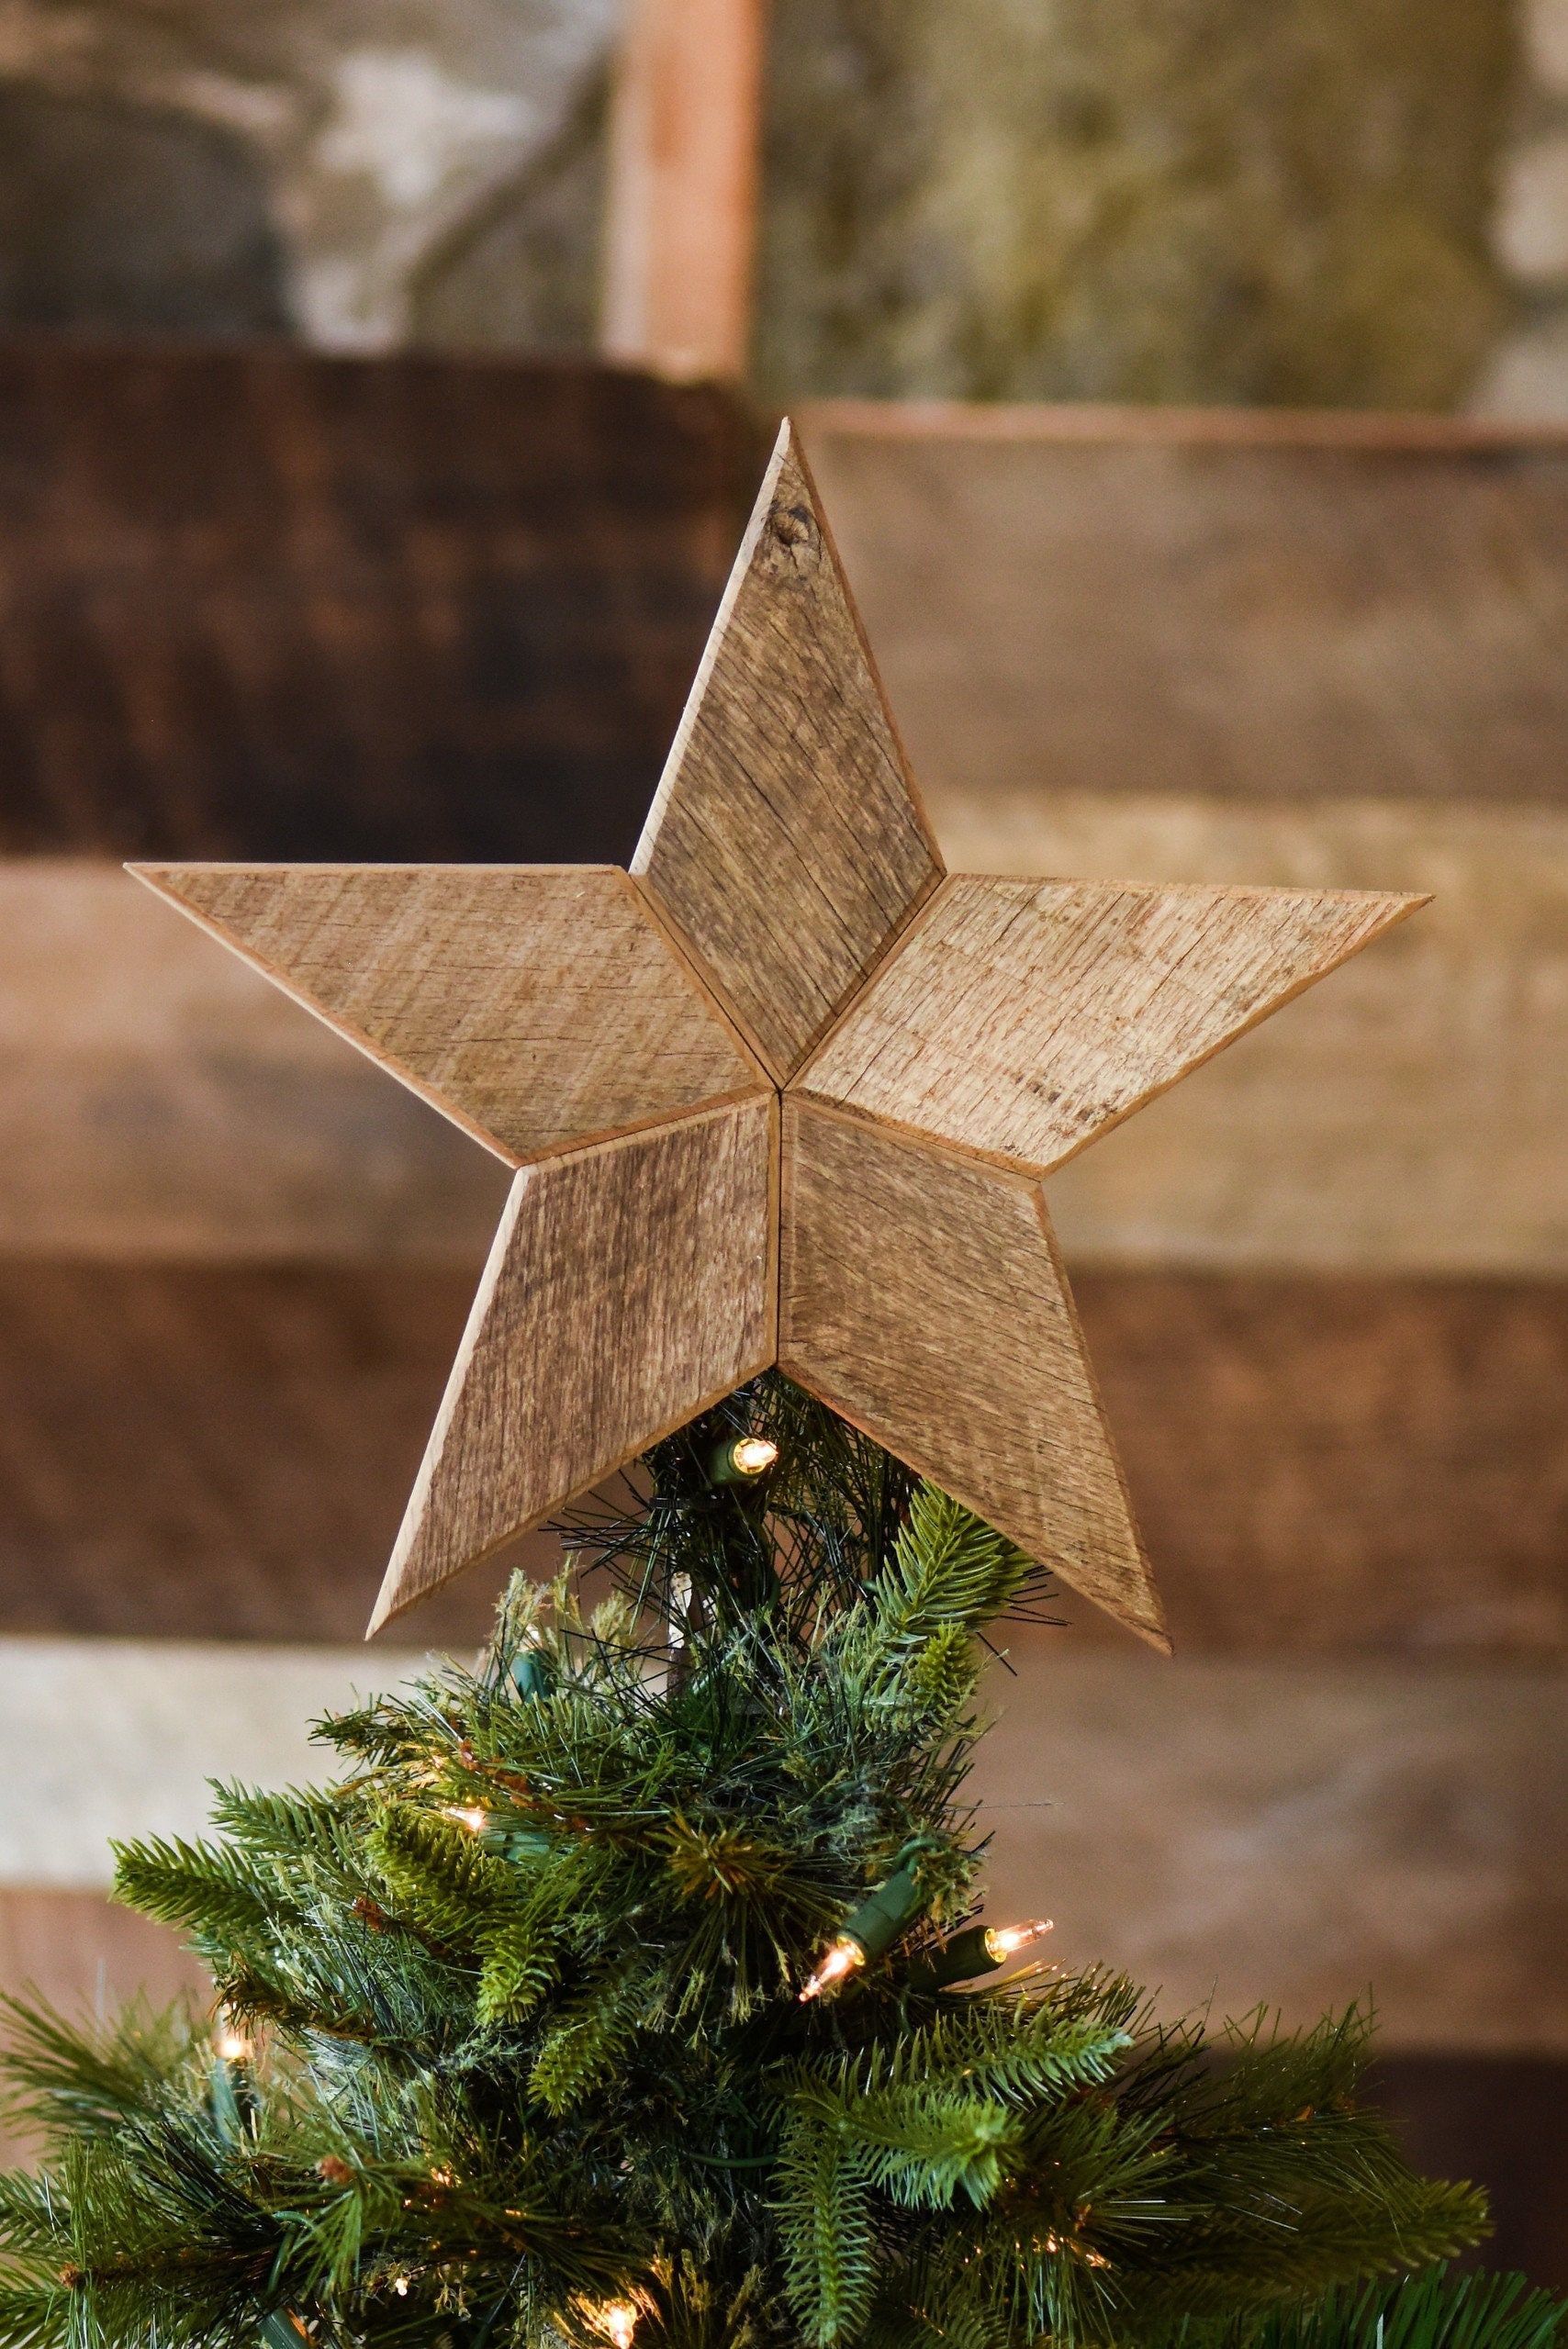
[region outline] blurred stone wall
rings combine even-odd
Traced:
[[[776,0],[757,356],[769,389],[978,397],[1447,407],[1463,396],[1503,322],[1505,303],[1488,246],[1494,166],[1511,82],[1510,25],[1499,0]]]
[[[1472,402],[1479,412],[1504,415],[1568,415],[1568,0],[1523,0],[1521,67],[1516,82],[1510,132],[1502,161],[1495,230],[1496,250],[1513,296],[1514,324],[1489,356]]]
[[[327,348],[376,350],[413,339],[545,348],[591,340],[598,209],[597,126],[621,0],[0,0],[0,323],[241,332],[286,327]]]
[[[756,349],[756,385],[770,399],[828,393],[1568,410],[1568,0],[774,0]],[[213,331],[292,330],[324,347],[588,348],[594,337],[607,73],[623,0],[0,0],[0,324]]]

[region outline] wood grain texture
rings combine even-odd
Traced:
[[[1155,882],[1211,880],[1436,891],[1433,903],[1050,1178],[1050,1211],[1068,1261],[1238,1271],[1563,1279],[1568,1268],[1562,1169],[1568,1160],[1568,809],[1329,800],[1311,804],[1031,793],[1023,783],[1002,799],[978,795],[943,809],[944,844],[958,868]],[[482,1262],[506,1198],[508,1169],[242,962],[113,867],[77,860],[0,860],[0,1253],[161,1261]]]
[[[1568,1655],[1568,1282],[1230,1277],[1074,1270],[1073,1297],[1180,1654]],[[0,1262],[0,1634],[348,1643],[361,1635],[466,1320],[475,1276],[457,1268]],[[409,1618],[411,1636],[435,1645],[477,1645],[510,1554],[448,1584]],[[522,1545],[531,1572],[554,1572],[554,1544],[533,1534]],[[1075,1640],[1096,1632],[1097,1609],[1067,1602]]]
[[[156,2009],[187,1997],[200,2008],[212,1998],[212,1983],[198,1961],[184,1947],[175,1930],[136,1914],[100,1893],[9,1885],[0,1888],[0,1991],[16,1997],[28,1988],[68,2017],[111,2013],[143,1993]],[[22,2158],[17,2148],[28,2141],[24,2131],[8,2129],[0,2142],[12,2163]]]
[[[1416,896],[1216,887],[1132,888],[1094,882],[1016,880],[965,875],[950,876],[795,1083],[804,1096],[937,1137],[1002,1162],[1041,1173],[1059,1165],[1338,966],[1425,900]]]
[[[633,0],[623,29],[614,80],[610,131],[601,345],[609,358],[680,381],[740,381],[747,370],[766,0]]]
[[[648,912],[626,875],[615,868],[178,866],[131,869],[513,1166],[757,1091],[767,1080]]]
[[[1309,2024],[1375,1986],[1380,2048],[1568,2050],[1568,1674],[1514,1664],[1236,1659],[1202,1661],[1071,1649],[1070,1636],[1021,1626],[1007,1640],[1016,1677],[991,1683],[1000,1717],[981,1743],[971,1784],[981,1828],[998,1829],[986,1868],[986,1906],[994,1918],[1054,1914],[1053,1957],[1066,1969],[1105,1963],[1159,1987],[1161,2012],[1241,2015],[1260,2002],[1282,2010],[1288,2029]]]
[[[317,1644],[357,1641],[382,1576],[468,1314],[477,1267],[121,1265],[0,1261],[0,1633]],[[484,1570],[436,1595],[418,1616],[419,1639],[472,1648],[485,1634],[495,1586]]]
[[[350,359],[274,345],[121,344],[36,335],[0,343],[1,848],[144,857],[622,860],[635,843],[767,455],[739,402],[711,386],[678,387],[589,362],[412,352]]]
[[[1152,1644],[1166,1647],[1163,1617],[1102,1409],[1039,1185],[873,1129],[788,1095],[784,1105],[779,1359],[785,1372],[966,1504]]]
[[[1310,449],[1406,453],[1519,455],[1533,450],[1568,450],[1568,426],[1549,417],[1529,421],[1412,411],[1211,407],[1100,402],[970,402],[940,398],[887,400],[846,396],[797,402],[795,417],[808,438],[1121,445],[1154,444],[1193,447]]]
[[[780,1083],[794,1071],[935,884],[942,870],[807,471],[785,423],[633,864],[695,950],[770,1071]]]
[[[447,1262],[477,1272],[506,1201],[510,1169],[233,953],[219,951],[207,933],[106,862],[0,858],[0,1256],[171,1263]]]
[[[1568,1283],[1094,1273],[1074,1269],[1074,1296],[1180,1654],[1383,1652],[1431,1661],[1447,1653],[1568,1656]]]
[[[1051,1212],[1070,1264],[1242,1271],[1564,1277],[1568,1270],[1562,1168],[1568,1147],[1568,809],[1385,801],[1265,802],[1038,792],[1022,784],[1004,794],[975,794],[945,809],[944,840],[956,867],[1026,875],[1046,871],[1144,883],[1224,881],[1433,890],[1433,903],[1316,989],[1062,1169],[1050,1181]]]
[[[778,1102],[773,1094],[543,1163],[516,1178],[373,1617],[371,1630],[548,1516],[773,1360],[777,1336]]]
[[[802,433],[906,743],[940,832],[943,804],[993,791],[1178,793],[1246,799],[1362,796],[1562,802],[1568,797],[1568,676],[1559,654],[1568,619],[1568,448],[1559,427],[1475,427],[1447,419],[1397,420],[1215,414],[1204,419],[1038,410],[1039,432],[1021,434],[1016,411],[972,410],[960,420],[848,418],[840,431],[832,408],[803,412]]]

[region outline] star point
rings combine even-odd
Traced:
[[[1395,893],[1116,884],[947,875],[915,789],[803,457],[784,426],[630,872],[614,867],[160,866],[133,871],[518,1170],[370,1628],[525,1532],[772,1363],[1159,1648],[1170,1644],[1048,1217],[1042,1178],[1425,901]]]
[[[787,1082],[941,880],[945,868],[911,774],[802,453],[784,424],[632,866],[676,926],[777,1082]]]

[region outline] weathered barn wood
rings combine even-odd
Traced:
[[[1181,1654],[1395,1649],[1415,1657],[1471,1650],[1568,1651],[1568,1282],[1107,1275],[1079,1272],[1073,1289]],[[1086,1632],[1094,1626],[1091,1609],[1066,1609]]]
[[[1286,887],[1386,886],[1435,892],[1431,905],[1049,1180],[1049,1204],[1070,1261],[1257,1270],[1568,1277],[1562,1176],[1568,1136],[1568,811],[1390,802],[1257,804],[1019,793],[947,809],[944,833],[956,865],[1149,882],[1265,879]],[[115,1258],[482,1259],[505,1195],[505,1172],[486,1152],[118,873],[99,866],[0,861],[0,1250]]]
[[[481,1264],[507,1193],[508,1171],[492,1155],[231,955],[224,954],[115,867],[86,859],[0,859],[0,1253],[167,1261],[393,1259]]]
[[[885,964],[794,1081],[794,1094],[1038,1175],[1058,1168],[1420,907],[1420,899],[1389,894],[1194,886],[1138,889],[1126,884],[952,875],[938,887]]]
[[[787,423],[780,435],[633,863],[653,898],[694,947],[700,963],[779,1084],[790,1078],[938,881],[942,867],[812,486]]]
[[[517,1175],[473,1305],[370,1624],[370,1632],[562,1509],[774,1361],[777,1337],[778,1108],[773,1091],[545,1161]]]
[[[785,1094],[778,1360],[790,1377],[1060,1573],[1072,1586],[1162,1650],[1169,1646],[1159,1596],[1150,1573],[1038,1183]]]
[[[1073,1650],[1071,1634],[1024,1630],[1008,1643],[1017,1679],[988,1689],[1000,1715],[976,1760],[981,1825],[998,1831],[987,1876],[988,1905],[998,1917],[1053,1916],[1052,1956],[1068,1968],[1105,1961],[1154,1985],[1170,2014],[1214,2001],[1216,2016],[1243,2014],[1262,2000],[1302,2024],[1374,1988],[1383,2043],[1388,2047],[1568,2053],[1568,1676],[1559,1668],[1432,1661],[1422,1671],[1371,1661],[1178,1660]]]
[[[625,872],[611,866],[135,865],[130,870],[512,1167],[648,1126],[670,1116],[767,1090],[766,1079]]]
[[[929,1147],[947,1140],[1033,1175],[1063,1161],[1417,908],[1412,897],[1207,887],[1165,890],[945,876],[790,422],[783,422],[632,867],[640,890],[614,867],[199,863],[130,867],[476,1137],[521,1168],[370,1629],[560,1509],[774,1359],[1148,1639],[1167,1643],[1036,1187],[1016,1191]],[[840,1012],[844,1025],[782,1129],[782,1191],[799,1204],[775,1292],[772,1169],[780,1142],[771,1088],[765,1127],[745,1097],[762,1072],[789,1086]],[[1004,1341],[968,1351],[966,1381],[923,1350],[996,1317]],[[830,1236],[829,1156],[840,1156],[847,1247]],[[891,1230],[898,1247],[868,1292],[858,1262]],[[734,1169],[687,1144],[733,1133]],[[962,1225],[972,1212],[990,1236],[978,1255]],[[775,1299],[791,1336],[781,1357],[773,1347]],[[1023,987],[1036,1016],[1013,1016]]]
[[[406,355],[359,362],[276,347],[113,347],[39,339],[0,344],[0,853],[66,849],[141,856],[622,858],[630,852],[695,666],[762,464],[748,423],[729,397],[592,365]]]
[[[1430,890],[1433,902],[1360,957],[1051,1179],[1049,1202],[1069,1262],[1241,1270],[1568,1277],[1562,1167],[1568,1155],[1568,811],[1548,806],[1325,800],[1269,804],[1118,794],[1055,796],[1023,788],[944,804],[944,841],[956,865],[1014,875],[1055,870],[1120,882],[1243,881]]]
[[[0,1628],[10,1631],[263,1640],[358,1640],[376,1589],[472,1299],[472,1272],[26,1264],[0,1261]],[[433,1643],[482,1637],[496,1583],[481,1570],[459,1594],[431,1601],[420,1635]]]
[[[904,736],[939,830],[948,798],[1020,786],[1061,790],[1551,800],[1568,797],[1568,675],[1559,654],[1568,620],[1568,438],[1560,430],[1472,426],[1439,419],[1316,418],[1067,408],[971,410],[825,401],[801,410],[801,430]]]

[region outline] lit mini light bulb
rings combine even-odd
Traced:
[[[809,2003],[866,1963],[866,1953],[857,1942],[842,1936],[828,1951],[799,1995],[800,2003]]]
[[[244,2061],[251,2054],[251,2046],[248,2039],[230,2016],[220,2015],[216,2045],[218,2055],[227,2063]]]
[[[1041,1941],[1055,1929],[1051,1919],[1036,1919],[1005,1927],[987,1929],[983,1937],[986,1952],[998,1966]]]
[[[775,1465],[780,1456],[778,1445],[769,1439],[757,1437],[743,1437],[728,1439],[718,1447],[711,1458],[709,1470],[710,1482],[714,1485],[754,1482]]]
[[[958,1933],[919,1963],[917,1972],[929,1987],[941,1988],[993,1973],[1021,1954],[1029,1952],[1053,1930],[1051,1919],[1035,1919],[1003,1927],[971,1926]]]
[[[629,2301],[619,2301],[605,2304],[595,2311],[595,2324],[613,2345],[613,2349],[631,2349],[637,2322],[638,2311],[634,2304]]]
[[[447,1806],[442,1815],[476,1835],[483,1833],[488,1822],[488,1815],[481,1808],[475,1806]]]

